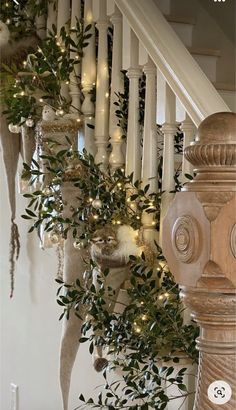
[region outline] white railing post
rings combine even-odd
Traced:
[[[47,22],[47,31],[52,31],[52,26],[57,24],[57,10],[53,2],[48,4]]]
[[[186,117],[184,121],[182,123],[180,127],[184,135],[183,149],[183,153],[186,147],[190,145],[190,141],[191,143],[194,139],[194,136],[196,131],[196,127],[195,126],[190,118],[186,112]],[[182,183],[184,183],[188,181],[188,180],[185,176],[185,174],[193,175],[193,165],[188,161],[184,155],[183,154],[182,165]]]
[[[108,156],[107,149],[109,129],[109,82],[108,59],[108,45],[107,32],[109,24],[108,18],[106,12],[106,0],[99,0],[99,17],[96,26],[98,30],[98,47],[97,70],[96,95],[95,125],[95,143],[97,148],[97,152],[95,158],[96,163],[101,163],[103,168],[106,168],[108,161]]]
[[[70,0],[58,0],[57,24],[57,31],[58,41],[60,41],[60,31],[63,26],[64,26],[68,29],[69,28],[70,20]],[[64,81],[61,85],[61,96],[65,98],[68,102],[70,98],[69,91],[69,87]]]
[[[156,67],[149,56],[148,61],[143,70],[146,76],[145,110],[144,121],[143,144],[142,167],[142,173],[141,178],[143,187],[149,184],[150,186],[148,193],[157,192],[158,188],[157,173],[157,144],[156,121]],[[157,237],[156,223],[152,213],[143,212],[142,220],[144,239],[152,244]],[[150,202],[150,208],[152,205]]]
[[[92,0],[84,0],[84,25],[86,26],[90,24],[92,26],[89,33],[93,35],[90,37],[88,46],[84,49],[84,53],[82,61],[81,78],[82,87],[82,91],[84,96],[84,100],[81,107],[82,112],[84,116],[84,146],[87,151],[94,155],[95,151],[94,134],[94,130],[88,127],[88,124],[94,126],[94,103],[91,99],[92,95],[91,94],[95,86],[96,76],[96,64],[95,41],[95,28],[93,20]]]
[[[130,175],[133,171],[134,175],[134,181],[141,178],[141,154],[140,135],[139,112],[139,80],[142,73],[140,68],[138,64],[139,52],[139,43],[137,38],[133,31],[131,31],[130,46],[130,67],[127,72],[127,75],[129,79],[129,94],[128,117],[127,142],[126,153],[126,175]]]
[[[71,106],[70,111],[76,115],[77,114],[78,116],[78,111],[80,111],[81,105],[81,96],[79,84],[80,71],[81,67],[80,64],[76,64],[75,66],[74,64],[74,69],[70,76],[70,83],[69,87],[71,99]],[[76,28],[76,24],[77,20],[81,18],[81,0],[72,0],[71,11],[71,29],[72,29]],[[71,38],[76,42],[77,37],[76,33],[72,33]],[[71,51],[71,59],[75,59],[77,53],[73,51],[72,53]]]
[[[173,198],[174,194],[169,192],[174,190],[175,186],[174,178],[175,172],[175,168],[174,137],[177,131],[177,127],[175,119],[176,109],[176,99],[175,95],[167,83],[166,86],[166,97],[165,118],[165,122],[162,126],[162,130],[164,137],[163,161],[162,186],[163,196],[162,194],[161,210],[160,233],[160,238],[162,242],[162,225],[163,219]]]
[[[113,170],[114,169],[119,168],[123,166],[125,161],[124,156],[122,150],[123,143],[122,136],[122,129],[117,125],[118,119],[115,112],[117,107],[114,103],[117,99],[116,93],[124,91],[124,80],[123,76],[121,72],[122,68],[122,16],[120,12],[115,5],[115,11],[110,19],[114,29],[113,34],[112,68],[111,90],[110,103],[110,118],[109,131],[111,140],[112,150],[109,160],[109,162]]]

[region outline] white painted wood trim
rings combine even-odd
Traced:
[[[195,125],[198,126],[203,119],[216,112],[231,111],[207,78],[164,17],[153,0],[145,0],[145,8],[142,0],[115,0],[116,4],[127,19],[131,27],[141,42],[156,65],[163,74],[172,90],[180,100]]]

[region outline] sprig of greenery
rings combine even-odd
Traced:
[[[89,351],[93,352],[95,346],[102,346],[108,350],[107,357],[109,361],[109,366],[103,374],[104,378],[104,386],[96,401],[91,398],[87,400],[81,394],[80,399],[84,404],[77,408],[85,408],[140,409],[164,409],[169,401],[179,397],[184,399],[193,392],[188,392],[183,380],[188,370],[183,367],[176,374],[173,363],[179,363],[181,356],[189,359],[190,363],[198,363],[198,354],[195,347],[195,339],[198,334],[198,329],[194,324],[184,325],[183,320],[183,307],[179,295],[179,290],[166,264],[160,248],[157,248],[157,252],[155,268],[150,268],[142,254],[141,258],[130,257],[130,287],[127,291],[128,301],[122,301],[123,311],[119,313],[108,310],[108,301],[114,301],[114,290],[110,287],[108,293],[105,285],[104,278],[100,278],[100,286],[97,290],[91,282],[95,262],[90,261],[86,269],[86,285],[77,280],[75,284],[66,284],[59,280],[60,286],[58,292],[58,304],[64,308],[61,318],[65,315],[69,317],[71,310],[75,310],[76,314],[81,318],[85,308],[88,316],[83,325],[81,343],[86,342],[90,344]],[[169,397],[166,390],[171,386],[176,386],[176,395]],[[114,381],[110,380],[110,373],[115,370],[122,375]],[[103,273],[105,277],[109,275],[109,270]]]

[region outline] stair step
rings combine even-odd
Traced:
[[[227,83],[219,82],[214,82],[213,84],[216,89],[222,91],[230,91],[235,92],[236,90],[236,84]]]
[[[220,57],[221,55],[221,54],[220,50],[208,48],[201,48],[193,47],[189,47],[188,50],[191,54],[196,55],[210,56],[215,57]]]

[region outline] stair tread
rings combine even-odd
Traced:
[[[213,82],[214,87],[218,90],[225,91],[231,91],[235,92],[236,90],[236,84],[230,83],[219,82],[215,82],[214,84]]]
[[[207,56],[211,56],[220,57],[221,53],[220,50],[216,49],[207,48],[195,47],[188,47],[188,51],[192,54],[202,55]]]
[[[169,15],[164,15],[167,21],[169,22],[185,24],[194,25],[196,24],[196,22],[195,18],[187,16],[182,16],[167,14]]]

